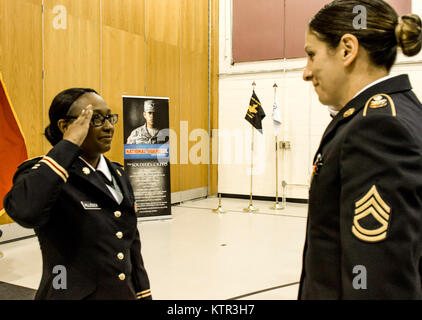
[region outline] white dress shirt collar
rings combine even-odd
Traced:
[[[391,78],[396,77],[393,75],[389,75],[384,77],[383,77],[371,83],[359,91],[352,99],[354,99],[355,98],[366,90],[375,85],[381,82]],[[334,107],[328,106],[329,113],[330,113],[333,118],[341,111],[335,109]]]
[[[107,187],[110,191],[115,199],[119,204],[121,203],[123,199],[123,195],[117,182],[112,175],[106,161],[104,156],[100,154],[100,159],[96,169],[85,160],[81,157],[78,157],[95,172],[96,171],[101,171],[107,178],[108,179],[113,182],[114,187],[110,187],[109,185],[106,185]]]
[[[101,171],[111,182],[112,180],[112,176],[107,164],[107,163],[103,155],[101,153],[99,162],[96,169],[84,159],[82,157],[78,157],[87,165],[88,165],[91,170],[96,171]]]
[[[378,79],[365,87],[356,94],[353,98],[357,97],[360,94],[371,87],[381,82],[391,78],[396,77],[393,75],[388,75],[388,76],[380,78],[381,79]]]

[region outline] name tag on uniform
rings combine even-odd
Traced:
[[[101,210],[101,209],[98,204],[90,201],[81,201],[81,203],[84,209],[87,210]]]

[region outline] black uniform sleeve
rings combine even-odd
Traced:
[[[22,164],[14,175],[12,188],[4,199],[4,207],[9,216],[20,225],[27,228],[36,228],[42,226],[49,220],[50,210],[55,203],[60,192],[62,186],[66,183],[69,176],[67,172],[68,169],[79,155],[81,150],[78,146],[66,140],[61,140],[46,156],[36,159],[39,161],[29,161]]]
[[[152,298],[149,279],[146,270],[144,266],[143,259],[141,253],[141,244],[138,230],[136,230],[136,234],[135,239],[132,244],[130,251],[131,251],[132,273],[132,277],[136,293],[138,299],[142,299],[151,300]]]
[[[342,299],[412,299],[419,298],[421,283],[418,267],[420,260],[421,250],[422,202],[422,151],[418,147],[404,124],[390,114],[374,114],[360,120],[350,128],[343,143],[341,157],[341,200],[340,209],[341,257]]]

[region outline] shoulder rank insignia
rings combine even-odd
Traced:
[[[384,108],[388,106],[392,107],[391,108],[392,116],[396,116],[396,110],[395,105],[392,99],[389,95],[383,94],[377,94],[369,99],[366,104],[364,109],[363,116],[365,117],[367,116],[368,108],[371,109],[377,109]]]
[[[358,201],[356,203],[355,215],[353,220],[352,233],[360,240],[373,243],[386,239],[388,226],[389,224],[391,209],[384,201],[381,197],[375,185],[374,185],[364,197]]]

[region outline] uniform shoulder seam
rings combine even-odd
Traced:
[[[39,162],[43,157],[41,156],[37,156],[39,157],[36,157],[29,159],[26,160],[19,165],[18,168],[25,167],[25,166],[33,164]]]
[[[118,166],[119,167],[123,168],[124,166],[118,162],[111,162],[114,164]]]

